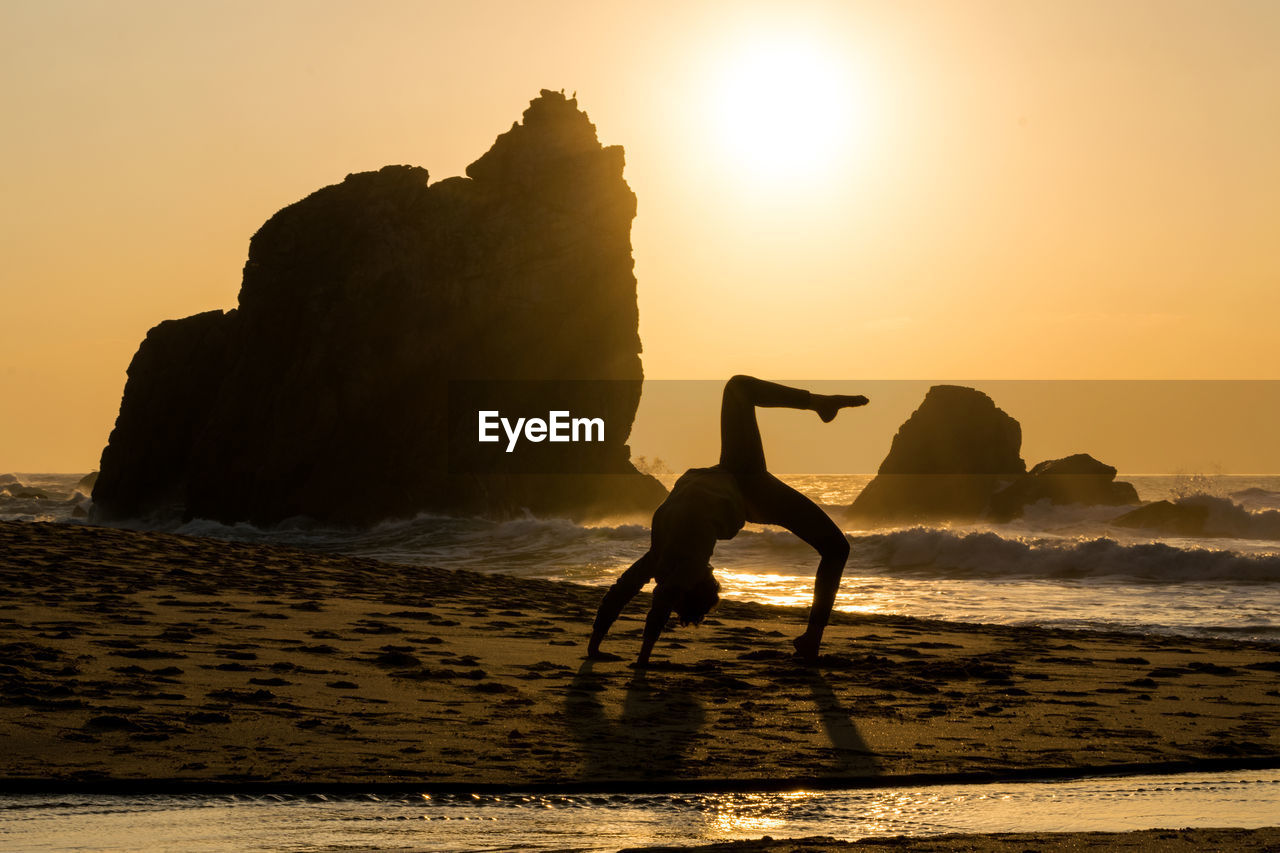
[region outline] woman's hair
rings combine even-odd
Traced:
[[[707,572],[684,591],[674,602],[674,608],[680,626],[700,624],[708,613],[718,605],[720,585],[711,572],[709,565]]]

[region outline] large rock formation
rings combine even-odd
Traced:
[[[995,405],[986,394],[967,387],[942,385],[931,388],[921,405],[900,428],[877,475],[851,504],[850,515],[854,521],[891,522],[945,519],[961,520],[983,518],[1001,522],[1020,516],[1026,506],[1045,500],[1052,504],[1116,505],[1138,503],[1138,496],[1132,484],[1114,481],[1116,469],[1084,453],[1039,463],[1028,472],[1020,455],[1021,427],[1017,421]]]
[[[626,443],[640,394],[642,375],[630,231],[637,201],[624,180],[622,148],[601,146],[589,118],[561,93],[543,91],[514,126],[460,177],[429,184],[426,169],[399,165],[353,175],[278,212],[252,237],[237,309],[164,322],[150,331],[131,363],[119,417],[106,447],[93,497],[96,518],[134,517],[158,511],[230,521],[273,522],[295,516],[353,524],[429,511],[506,515],[523,511],[576,516],[650,510],[666,495],[662,485],[632,468]],[[449,410],[449,390],[469,380],[505,380],[503,401],[513,410],[545,411],[546,379],[557,383],[556,407],[590,404],[610,417],[605,443],[588,454],[563,453],[540,473],[497,472],[450,462],[449,433],[476,416]]]
[[[854,500],[849,513],[856,519],[883,521],[903,521],[948,518],[974,518],[982,515],[995,491],[1026,473],[1026,465],[1020,455],[1021,427],[1017,421],[995,405],[990,397],[972,388],[940,384],[930,389],[920,406],[899,429],[876,476]]]

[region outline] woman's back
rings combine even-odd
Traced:
[[[712,527],[718,540],[731,539],[742,529],[746,520],[746,506],[741,490],[734,475],[718,466],[688,469],[675,483],[668,497],[655,513],[653,523],[656,534],[659,526],[672,523],[675,518],[685,519],[696,518]]]

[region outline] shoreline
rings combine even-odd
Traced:
[[[820,660],[810,666],[790,658],[789,639],[803,629],[804,609],[726,601],[702,627],[664,633],[651,669],[641,674],[620,663],[581,660],[600,589],[571,583],[392,564],[335,554],[87,525],[0,522],[0,651],[0,789],[330,790],[639,791],[782,790],[790,787],[855,788],[1280,766],[1280,643],[958,623],[836,613]],[[606,647],[626,657],[636,651],[647,596],[642,595],[620,619]]]
[[[334,550],[312,550],[298,545],[245,541],[202,535],[93,523],[82,519],[18,520],[0,519],[0,546],[10,543],[12,536],[7,527],[45,527],[63,530],[99,532],[110,540],[114,535],[134,536],[146,541],[172,541],[188,543],[188,547],[209,554],[223,547],[230,552],[259,550],[268,556],[312,557],[329,571],[344,561],[364,571],[370,568],[394,569],[410,577],[419,572],[429,578],[451,575],[487,582],[496,579],[543,589],[548,585],[569,587],[592,596],[592,614],[606,586],[567,580],[522,577],[494,571],[426,566],[415,563],[401,563]],[[1000,635],[1055,635],[1113,640],[1151,641],[1175,643],[1184,642],[1207,648],[1252,649],[1280,652],[1280,637],[1269,639],[1245,636],[1151,632],[1104,627],[1065,627],[953,620],[888,613],[864,613],[837,609],[832,611],[831,625],[878,624],[891,625],[906,624],[955,632]],[[807,613],[807,606],[779,605],[723,598],[711,618],[729,613],[736,617],[769,618],[792,613],[801,625]],[[180,569],[150,576],[148,583],[162,582],[207,592],[207,586],[194,580],[187,571]],[[640,592],[627,610],[632,616],[648,607],[650,592]],[[249,590],[262,589],[259,582],[236,583],[241,579],[226,574],[217,579],[233,582],[232,588]],[[353,593],[361,591],[359,586],[349,585],[343,592]],[[7,567],[0,553],[0,572]],[[672,636],[670,626],[663,636]]]
[[[773,780],[753,778],[701,778],[696,780],[536,783],[521,784],[410,782],[278,782],[160,778],[81,777],[72,779],[28,778],[0,778],[0,796],[68,794],[126,796],[256,795],[350,797],[372,794],[387,796],[425,794],[462,796],[474,793],[494,796],[539,795],[678,795],[724,793],[781,793],[796,790],[832,792],[855,792],[902,787],[928,787],[1080,781],[1091,779],[1269,770],[1280,769],[1280,756],[1254,759],[1207,759],[1178,762],[1013,769],[992,773],[909,774],[868,777],[791,777]]]

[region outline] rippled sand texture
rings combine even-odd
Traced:
[[[664,634],[653,671],[640,678],[623,663],[584,664],[580,657],[601,590],[568,584],[397,565],[279,548],[73,525],[0,523],[0,773],[6,780],[186,780],[191,782],[528,784],[618,782],[658,787],[724,780],[848,779],[905,774],[987,773],[1124,764],[1280,761],[1280,647],[1266,645],[932,623],[900,618],[839,615],[820,662],[808,667],[788,657],[790,639],[801,630],[803,610],[725,603],[708,625]],[[606,648],[629,657],[636,651],[645,602],[638,600],[617,625]]]

